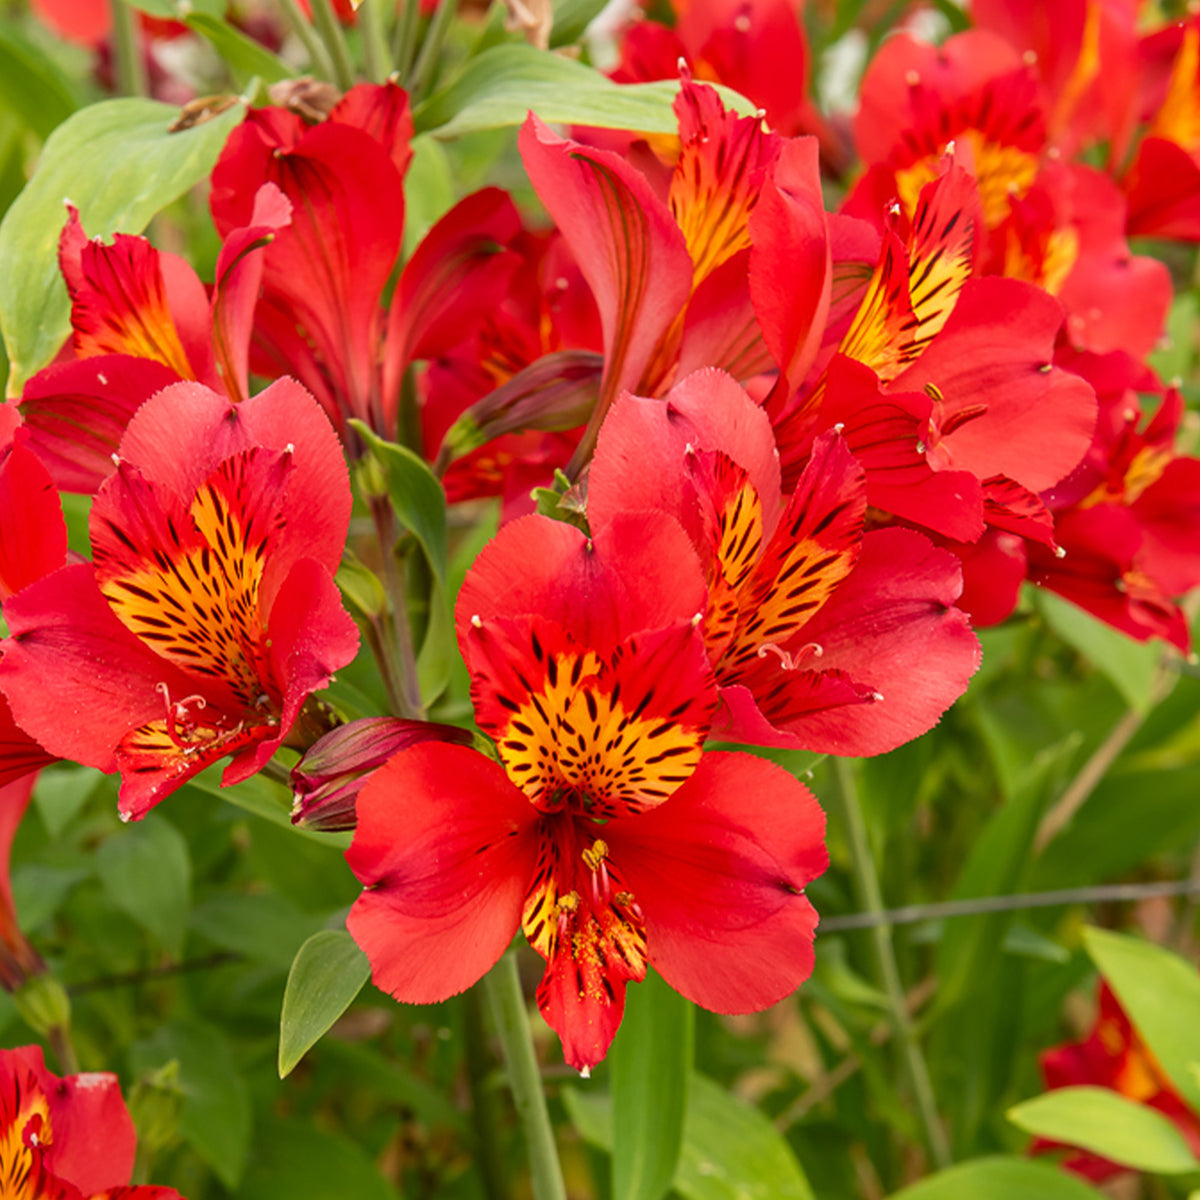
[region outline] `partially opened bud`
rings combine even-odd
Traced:
[[[472,741],[472,733],[454,726],[388,717],[377,717],[358,720],[336,728],[316,742],[292,772],[295,799],[292,814],[293,824],[328,831],[345,830],[355,828],[355,802],[358,792],[372,773],[400,751],[426,741],[454,742],[469,745]]]

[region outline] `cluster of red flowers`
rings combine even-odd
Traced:
[[[632,79],[657,55],[685,56],[676,139],[561,137],[531,114],[519,135],[524,168],[555,230],[530,230],[505,192],[491,188],[465,198],[431,229],[400,269],[412,119],[399,87],[358,85],[316,124],[280,107],[254,110],[230,138],[212,176],[211,211],[222,245],[213,286],[139,237],[90,242],[71,211],[59,247],[75,327],[71,345],[0,412],[0,588],[9,635],[0,645],[0,783],[60,756],[122,775],[121,814],[135,819],[200,770],[227,755],[226,784],[258,771],[283,743],[309,751],[296,772],[299,820],[357,830],[347,861],[366,888],[348,920],[382,987],[406,1002],[440,1001],[477,981],[520,929],[547,964],[537,1001],[573,1065],[585,1070],[603,1058],[621,1017],[625,987],[653,966],[683,995],[722,1013],[762,1009],[809,975],[816,917],[803,888],[826,867],[822,813],[802,784],[760,757],[704,749],[710,740],[861,756],[885,752],[928,730],[965,689],[979,658],[969,621],[1005,618],[1025,577],[1059,591],[1133,637],[1189,644],[1177,597],[1200,581],[1200,462],[1175,453],[1182,400],[1146,366],[1172,296],[1166,268],[1129,250],[1127,232],[1193,237],[1189,204],[1159,172],[1196,103],[1196,24],[1181,32],[1165,79],[1123,30],[1090,24],[1033,43],[1035,6],[977,5],[981,28],[935,47],[899,35],[869,64],[853,138],[865,169],[836,212],[826,210],[821,173],[845,148],[805,98],[803,72],[747,71],[800,36],[792,4],[689,5],[672,32],[642,22],[628,32],[621,76]],[[367,433],[416,445],[441,473],[450,502],[501,494],[507,523],[471,569],[458,597],[456,629],[486,754],[462,730],[385,716],[336,727],[310,698],[355,657],[358,636],[334,582],[353,507],[346,462],[362,459]],[[1110,126],[1091,96],[1113,42],[1151,93],[1166,87],[1129,169],[1105,173],[1078,156],[1105,138],[1115,165],[1137,130]],[[69,552],[56,490],[92,493],[90,561]],[[699,77],[741,85],[768,115],[739,116]],[[534,513],[529,488],[560,469],[555,517]]]

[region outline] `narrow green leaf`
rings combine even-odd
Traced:
[[[468,62],[460,76],[417,108],[413,119],[417,132],[435,132],[438,138],[447,139],[475,131],[520,125],[531,109],[548,122],[665,133],[677,133],[677,122],[671,106],[680,86],[677,81],[619,85],[579,61],[542,52],[525,44],[506,44],[490,48]],[[728,88],[718,88],[725,103],[744,115],[753,114],[754,105]]]
[[[672,1183],[681,1147],[694,1049],[694,1007],[665,984],[652,970],[642,984],[627,990],[625,1014],[609,1055],[614,1109],[613,1190],[614,1200],[658,1200]]]
[[[55,127],[64,121],[79,107],[80,99],[73,82],[48,55],[25,36],[15,24],[7,20],[0,20],[0,109],[5,109],[13,114],[40,139],[46,139]]]
[[[1151,707],[1152,693],[1162,655],[1161,646],[1156,642],[1138,642],[1053,593],[1039,589],[1035,593],[1037,606],[1052,629],[1109,679],[1133,709],[1144,714]]]
[[[408,447],[385,441],[360,420],[350,422],[386,473],[388,490],[398,518],[417,539],[434,574],[440,583],[445,583],[446,546],[445,496],[440,483],[426,462]]]
[[[1171,1121],[1156,1110],[1128,1099],[1115,1091],[1098,1087],[1081,1086],[1054,1089],[1008,1110],[1008,1119],[1026,1132],[1087,1150],[1133,1169],[1161,1174],[1180,1174],[1200,1170],[1200,1163],[1192,1153],[1183,1136]]]
[[[672,1187],[685,1200],[815,1200],[814,1194],[788,1143],[762,1113],[700,1074],[693,1074],[688,1087],[688,1104],[681,1151]],[[613,1149],[612,1101],[606,1095],[586,1095],[581,1089],[569,1088],[563,1094],[569,1114],[585,1140],[605,1150]]]
[[[288,977],[282,1008],[278,1064],[280,1078],[286,1077],[315,1043],[323,1036],[355,999],[370,975],[370,963],[347,932],[338,930],[322,930],[307,940],[297,954]]]
[[[1190,1067],[1200,1062],[1200,976],[1195,965],[1150,942],[1091,927],[1083,932],[1086,948],[1132,1022],[1183,1099],[1195,1110],[1200,1111],[1200,1084]]]
[[[224,1033],[212,1025],[190,1020],[173,1022],[159,1027],[149,1038],[130,1047],[131,1067],[135,1074],[146,1074],[176,1059],[179,1064],[179,1083],[185,1099],[178,1126],[181,1135],[208,1164],[227,1188],[236,1188],[245,1168],[251,1138],[252,1112],[246,1085],[237,1069],[233,1050]]]
[[[50,134],[34,177],[8,211],[0,227],[0,324],[11,367],[7,394],[18,395],[25,381],[55,357],[69,331],[69,301],[57,267],[57,243],[65,220],[64,199],[69,199],[80,211],[84,229],[91,236],[109,236],[116,230],[138,233],[155,214],[210,172],[229,132],[243,117],[242,105],[176,134],[168,131],[179,110],[155,101],[133,97],[98,102],[70,116]]]
[[[1032,1162],[1016,1158],[990,1157],[964,1163],[940,1172],[894,1194],[891,1200],[1102,1200],[1101,1194],[1073,1175],[1052,1164]]]
[[[220,17],[225,4],[223,0],[215,12],[191,12],[184,19],[187,26],[209,41],[230,68],[239,86],[246,86],[255,76],[268,84],[291,78],[293,74],[285,62]]]
[[[106,891],[114,903],[154,936],[173,957],[178,958],[182,952],[190,904],[191,866],[187,842],[168,820],[159,813],[151,813],[143,820],[118,831],[101,845],[96,856],[97,872]]]
[[[454,178],[449,158],[443,145],[428,134],[412,138],[411,147],[413,156],[405,177],[405,217],[404,244],[405,256],[409,257],[430,228],[454,205],[456,198]]]

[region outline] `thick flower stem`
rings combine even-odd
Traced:
[[[290,27],[304,46],[309,56],[311,69],[314,75],[326,80],[332,80],[334,76],[333,64],[324,46],[294,0],[276,0]]]
[[[509,1081],[529,1147],[534,1200],[567,1200],[555,1140],[532,1042],[530,1027],[514,954],[508,951],[483,980],[501,1043]]]
[[[369,502],[380,545],[384,586],[390,601],[390,618],[382,630],[385,640],[384,651],[398,688],[398,717],[425,720],[425,711],[421,696],[411,630],[408,618],[407,599],[404,575],[395,553],[398,536],[395,515],[388,497],[371,495]]]
[[[426,85],[432,78],[433,68],[440,53],[457,8],[457,0],[441,0],[430,20],[420,51],[408,82],[409,92],[420,98]]]
[[[395,29],[392,58],[401,84],[407,88],[416,48],[416,38],[419,21],[419,0],[405,0],[402,13]]]
[[[881,977],[888,1000],[890,1015],[932,1159],[939,1169],[951,1164],[948,1139],[937,1112],[928,1071],[905,998],[892,940],[891,926],[883,920],[871,929]],[[835,773],[845,818],[845,827],[861,903],[867,911],[877,914],[885,912],[879,879],[870,847],[853,768],[846,759],[838,758],[835,762]]]
[[[335,81],[343,91],[348,91],[354,84],[354,70],[343,33],[335,15],[330,0],[312,0],[311,7],[316,28],[329,53],[333,64]]]
[[[378,84],[384,82],[391,70],[391,57],[383,22],[383,0],[365,0],[358,11],[362,33],[365,71],[370,81]]]
[[[476,1163],[486,1200],[504,1200],[507,1194],[501,1145],[498,1135],[501,1125],[499,1094],[494,1077],[494,1059],[489,1049],[486,1031],[486,999],[481,988],[472,988],[464,995],[465,1041],[468,1074],[472,1100],[472,1113],[476,1136]]]
[[[148,83],[137,23],[138,17],[127,0],[111,0],[113,24],[113,38],[118,84],[122,94],[129,96],[143,96],[148,94]]]

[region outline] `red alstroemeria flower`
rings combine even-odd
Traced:
[[[496,739],[500,763],[464,747],[429,742],[401,753],[374,775],[358,797],[358,828],[347,860],[367,889],[351,911],[347,926],[371,959],[376,984],[406,1002],[437,1002],[470,986],[500,957],[519,927],[548,964],[538,991],[539,1008],[561,1037],[567,1062],[584,1071],[603,1059],[623,1013],[625,985],[653,967],[686,998],[720,1012],[744,1012],[763,1008],[791,992],[811,972],[815,915],[802,889],[826,867],[822,813],[808,792],[786,772],[748,755],[701,753],[717,697],[694,619],[670,619],[703,594],[698,566],[682,533],[669,518],[642,516],[615,523],[593,542],[572,527],[531,516],[509,524],[484,552],[459,596],[458,625],[480,726]],[[553,564],[540,578],[529,578],[530,562]]]
[[[351,502],[344,460],[333,431],[314,401],[293,381],[282,381],[239,405],[197,384],[176,384],[146,401],[124,433],[117,470],[99,490],[89,518],[95,563],[69,565],[24,588],[4,604],[11,636],[0,644],[0,684],[18,724],[53,754],[122,775],[121,812],[138,818],[174,788],[227,753],[234,756],[223,781],[233,783],[257,771],[287,736],[306,697],[354,657],[358,636],[331,578],[343,550]]]
[[[765,130],[760,119],[742,118],[725,109],[714,89],[693,84],[686,74],[674,106],[679,121],[681,148],[664,203],[646,177],[618,154],[558,138],[532,114],[521,131],[520,146],[525,167],[541,199],[563,235],[596,300],[602,328],[605,358],[595,406],[568,473],[580,469],[591,455],[600,424],[612,400],[625,388],[649,395],[662,394],[678,375],[703,365],[723,366],[743,380],[770,369],[771,363],[755,323],[748,283],[749,222],[769,167],[791,143]],[[816,141],[805,139],[799,144],[811,147],[815,203],[823,215],[815,172]]]
[[[846,149],[809,98],[809,49],[799,0],[713,0],[702,4],[673,0],[674,24],[671,29],[639,13],[623,32],[620,45],[621,61],[610,75],[619,83],[678,78],[681,59],[698,80],[723,84],[745,96],[764,111],[767,124],[786,137],[813,133],[821,139],[822,152],[836,175],[845,167]]]
[[[992,524],[1051,544],[1051,523],[1036,494],[1062,480],[1085,452],[1095,425],[1095,399],[1085,381],[1053,365],[1054,344],[1063,320],[1062,306],[1038,288],[1015,280],[972,277],[981,209],[973,179],[953,161],[945,161],[940,176],[922,189],[906,238],[889,228],[864,288],[840,287],[819,356],[806,349],[800,360],[812,364],[809,379],[793,392],[800,372],[787,369],[767,401],[783,461],[785,486],[792,486],[805,465],[813,437],[839,424],[866,472],[870,505],[959,542],[975,541]],[[755,301],[766,339],[779,363],[792,361],[801,337],[811,344],[810,326],[793,315],[799,304],[777,287],[772,301]],[[751,271],[781,275],[788,269],[791,237],[754,215]],[[867,257],[871,236],[859,222],[832,222],[836,238],[834,277],[853,280],[844,270]]]
[[[859,150],[869,168],[842,211],[878,222],[887,203],[895,197],[905,218],[913,214],[921,189],[937,175],[939,161],[952,144],[962,164],[978,179],[987,238],[979,247],[984,271],[1032,281],[1059,297],[1069,313],[1067,333],[1075,347],[1100,353],[1120,348],[1140,356],[1152,348],[1159,336],[1172,295],[1169,272],[1155,259],[1132,255],[1125,240],[1125,202],[1119,190],[1097,170],[1061,162],[1061,148],[1050,144],[1044,100],[1032,65],[998,36],[971,30],[934,47],[904,35],[888,40],[866,71],[855,129]]]
[[[1040,1060],[1047,1089],[1075,1086],[1093,1086],[1111,1089],[1128,1099],[1157,1110],[1175,1125],[1194,1152],[1200,1156],[1200,1116],[1191,1110],[1179,1096],[1106,982],[1101,981],[1098,992],[1098,1010],[1095,1023],[1084,1039],[1045,1051]],[[1098,1183],[1127,1169],[1098,1155],[1078,1150],[1063,1161],[1065,1168]],[[1034,1154],[1062,1148],[1061,1144],[1039,1139],[1031,1146]]]
[[[131,416],[149,396],[178,380],[197,380],[240,401],[249,394],[248,364],[251,323],[262,273],[262,250],[290,219],[290,205],[274,185],[266,185],[255,196],[248,224],[230,232],[219,253],[211,297],[190,266],[178,256],[156,250],[145,238],[117,233],[111,245],[87,237],[73,207],[60,239],[59,262],[71,299],[74,360],[57,362],[27,380],[16,411],[29,432],[30,446],[47,466],[56,485],[63,490],[93,492],[113,468],[112,457]]]
[[[1193,16],[1181,24],[1176,23],[1145,38],[1142,44],[1143,88],[1152,98],[1151,121],[1123,182],[1129,201],[1128,229],[1131,236],[1167,237],[1191,242],[1200,241],[1200,23]]]
[[[343,437],[347,418],[363,419],[384,437],[396,437],[402,376],[413,358],[437,356],[449,344],[469,336],[472,322],[502,297],[504,281],[517,262],[504,245],[521,227],[515,208],[499,189],[487,189],[463,200],[437,223],[400,274],[389,310],[381,303],[402,247],[405,215],[404,176],[409,162],[412,125],[407,96],[397,85],[361,85],[351,88],[319,125],[309,126],[295,113],[276,107],[253,110],[229,138],[212,175],[211,209],[218,231],[228,231],[246,222],[248,199],[264,181],[275,183],[293,204],[293,220],[266,253],[262,297],[255,317],[254,370],[267,377],[295,376],[313,392]],[[487,288],[462,288],[478,272],[488,279]],[[459,304],[468,295],[473,306]]]
[[[1189,641],[1187,622],[1175,599],[1200,584],[1200,547],[1194,534],[1200,523],[1200,459],[1176,454],[1175,444],[1184,409],[1177,388],[1165,388],[1149,369],[1116,352],[1107,356],[1074,355],[1067,364],[1093,383],[1100,402],[1100,417],[1093,443],[1079,468],[1043,498],[1055,516],[1056,536],[1063,553],[1055,557],[1040,547],[1030,547],[1028,575],[1035,582],[1056,591],[1139,641],[1160,636],[1186,651]],[[1143,423],[1141,393],[1159,395],[1159,406],[1150,419]]]
[[[48,471],[40,459],[29,447],[28,430],[18,426],[13,432],[13,441],[5,447],[0,441],[0,603],[22,588],[63,565],[67,554],[67,531],[58,494]]]
[[[127,1184],[134,1167],[137,1135],[121,1095],[117,1076],[107,1073],[90,1073],[58,1078],[45,1068],[40,1046],[0,1051],[0,1178],[5,1184],[4,1196],[17,1200],[181,1200],[173,1188]]]
[[[964,690],[980,655],[964,615],[953,606],[961,584],[957,560],[912,530],[892,529],[863,533],[868,493],[866,477],[837,432],[815,439],[808,463],[790,497],[782,493],[774,441],[766,415],[730,377],[709,369],[690,375],[660,400],[622,395],[604,425],[588,479],[588,518],[597,534],[624,511],[651,509],[670,514],[684,525],[705,568],[709,596],[702,630],[725,707],[715,732],[731,740],[858,755],[887,751],[926,731]]]

